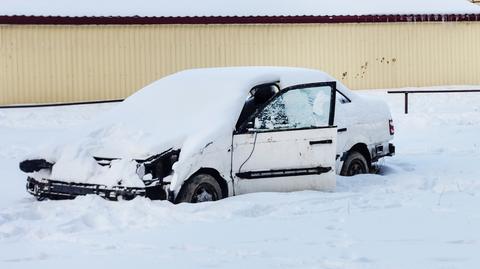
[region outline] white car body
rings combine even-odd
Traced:
[[[64,141],[50,150],[29,158],[20,165],[21,169],[29,174],[27,190],[39,198],[71,198],[77,195],[94,193],[113,199],[127,195],[148,195],[148,189],[161,188],[165,193],[163,198],[175,201],[190,180],[198,174],[209,174],[217,180],[222,190],[220,197],[263,191],[335,190],[335,172],[340,170],[345,158],[352,149],[363,149],[369,152],[368,160],[391,154],[389,144],[392,137],[389,131],[390,113],[385,103],[365,99],[353,93],[333,78],[320,71],[297,68],[267,67],[242,67],[238,68],[219,68],[187,70],[164,78],[139,91],[102,118],[81,129],[74,130],[78,133],[76,141]],[[245,121],[240,129],[237,123],[251,89],[263,84],[274,85],[282,90],[267,102],[256,108],[249,121]],[[152,178],[157,168],[149,168],[152,164],[164,166],[167,153],[173,164],[166,170],[169,174]]]

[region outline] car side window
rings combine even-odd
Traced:
[[[269,104],[259,113],[255,119],[254,126],[255,129],[266,130],[296,129],[328,126],[329,124],[331,97],[332,91],[330,86],[319,86],[317,87],[309,87],[290,90],[279,96]]]

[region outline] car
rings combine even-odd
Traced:
[[[95,194],[110,200],[131,199],[139,196],[170,201],[174,203],[215,201],[226,197],[255,192],[315,190],[331,191],[335,189],[336,173],[348,176],[369,172],[380,158],[394,155],[395,148],[390,142],[393,138],[393,125],[388,107],[384,102],[361,97],[347,89],[344,85],[324,72],[309,69],[282,67],[229,67],[186,70],[163,78],[137,92],[99,118],[83,126],[60,135],[57,142],[24,159],[19,165],[21,170],[27,174],[27,191],[39,199],[70,199],[82,195]]]

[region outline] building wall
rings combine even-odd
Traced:
[[[0,25],[0,104],[60,102],[124,98],[149,83],[171,73],[188,68],[216,66],[273,65],[310,67],[323,70],[342,80],[346,85],[354,89],[461,84],[480,85],[480,22],[441,23],[309,24],[231,25],[104,25],[65,26],[57,25]]]

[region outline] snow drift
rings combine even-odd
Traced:
[[[385,91],[374,91],[359,91],[361,95],[374,96],[389,102],[397,128],[395,143],[398,149],[396,157],[384,160],[381,175],[363,175],[349,178],[337,177],[337,188],[335,192],[258,193],[228,198],[212,203],[174,205],[165,201],[152,201],[140,198],[131,201],[110,202],[95,196],[79,197],[74,200],[37,202],[24,191],[25,175],[19,171],[17,165],[22,155],[51,139],[61,130],[80,123],[118,105],[114,104],[62,107],[0,110],[0,176],[3,191],[0,197],[0,267],[5,268],[80,268],[111,267],[122,268],[133,263],[138,267],[148,267],[154,264],[179,268],[325,268],[329,269],[350,268],[368,269],[379,268],[403,269],[446,268],[478,268],[480,264],[478,252],[480,248],[480,171],[477,164],[480,159],[480,94],[416,94],[410,97],[410,114],[403,115],[403,95],[387,95]]]

